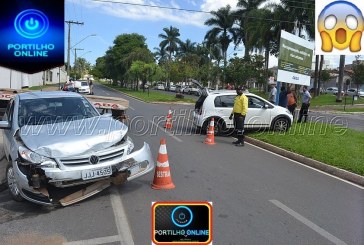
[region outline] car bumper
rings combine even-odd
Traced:
[[[140,177],[149,173],[154,169],[155,163],[148,144],[144,142],[144,145],[141,149],[123,157],[120,161],[113,162],[112,164],[103,163],[101,167],[95,165],[75,167],[64,170],[57,168],[42,168],[45,177],[49,180],[49,184],[59,187],[64,187],[80,185],[99,181],[100,180],[110,179],[119,172],[127,173],[127,177],[126,182]],[[19,168],[18,164],[14,164],[14,168],[20,193],[25,200],[44,205],[54,205],[53,201],[48,198],[40,189],[36,189],[29,185],[29,181],[26,175]],[[88,170],[96,169],[107,166],[112,166],[112,175],[104,177],[87,180],[82,180],[82,175],[83,171]]]

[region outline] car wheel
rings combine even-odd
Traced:
[[[273,127],[272,127],[274,131],[278,131],[281,132],[286,131],[288,130],[290,125],[289,126],[289,122],[288,119],[284,118],[280,118],[276,119],[273,123]]]
[[[219,136],[223,134],[223,129],[222,122],[218,121],[220,120],[215,120],[214,123],[214,134],[215,136]],[[204,133],[208,133],[207,132],[209,128],[210,121],[206,121],[204,124],[203,131]]]
[[[6,173],[7,181],[7,185],[9,189],[9,193],[14,200],[19,202],[24,200],[22,196],[20,195],[20,191],[18,185],[15,174],[14,169],[11,163],[10,163],[7,168]]]

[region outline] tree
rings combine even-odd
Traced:
[[[339,80],[338,88],[338,92],[336,98],[336,102],[342,102],[342,93],[341,93],[343,86],[344,67],[345,65],[345,55],[340,55],[339,70],[339,76],[338,80]]]
[[[265,0],[238,0],[237,7],[241,8],[234,13],[234,14],[239,21],[240,23],[240,36],[239,40],[243,42],[245,47],[245,56],[246,58],[249,54],[249,50],[253,47],[249,46],[249,33],[247,25],[251,22],[257,21],[254,19],[250,19],[248,18],[252,11],[257,10],[260,5],[265,2],[267,1]]]
[[[143,92],[145,92],[145,86],[148,80],[149,82],[156,73],[157,69],[158,66],[154,63],[147,63],[138,60],[133,62],[128,72],[131,75],[135,82],[135,87],[136,91],[138,89],[139,81],[141,79],[142,83]]]
[[[232,42],[236,43],[238,36],[238,29],[235,25],[235,17],[231,9],[230,4],[225,7],[221,8],[216,11],[210,11],[213,17],[205,21],[205,25],[212,26],[212,29],[207,32],[204,39],[211,40],[219,40],[221,47],[223,56],[224,64],[224,70],[226,69],[227,63],[227,51],[230,44]]]
[[[321,82],[322,81],[324,85],[328,82],[331,78],[330,72],[326,70],[322,70],[320,78]],[[327,86],[323,86],[325,87]]]
[[[196,49],[196,43],[191,41],[190,39],[187,39],[186,42],[181,42],[179,48],[178,52],[178,56],[183,57],[183,56],[187,56],[194,53]]]
[[[81,58],[77,58],[73,71],[71,74],[71,77],[78,79],[83,78],[84,75],[88,74],[91,69],[91,65],[90,63],[85,60],[87,59]]]
[[[364,84],[364,64],[359,62],[359,56],[356,56],[356,60],[354,64],[353,69],[352,79],[353,83],[356,85],[358,92],[361,85]]]
[[[179,34],[179,29],[171,26],[168,28],[163,28],[163,31],[166,33],[159,34],[158,37],[163,39],[160,44],[159,47],[160,45],[161,50],[166,50],[168,53],[169,61],[173,60],[172,59],[172,55],[176,52],[177,52],[179,44],[181,43],[181,40],[179,39],[180,33]]]
[[[94,76],[94,77],[101,78],[110,78],[107,73],[105,69],[105,58],[104,56],[96,59],[96,64],[95,64],[90,72],[90,74]]]
[[[130,67],[133,61],[137,59],[149,59],[154,56],[152,56],[145,42],[146,40],[144,36],[134,33],[130,34],[123,34],[116,37],[114,41],[114,46],[110,47],[105,56],[105,70],[114,81],[121,80],[122,84],[126,77],[126,74]],[[150,53],[150,55],[144,57],[143,55]],[[137,53],[141,53],[141,55],[137,55]]]

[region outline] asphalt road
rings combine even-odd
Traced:
[[[156,159],[161,137],[166,137],[172,178],[176,188],[172,190],[153,190],[149,187],[153,179],[153,173],[120,186],[111,188],[89,199],[75,205],[64,208],[49,209],[28,203],[17,203],[11,200],[5,191],[0,193],[0,243],[27,244],[39,244],[42,240],[49,244],[61,244],[66,241],[70,244],[115,244],[138,245],[151,244],[151,202],[156,201],[213,201],[213,244],[364,244],[364,189],[301,165],[248,144],[243,148],[234,147],[230,137],[215,137],[216,145],[209,146],[202,143],[205,137],[194,132],[192,125],[190,112],[193,106],[162,104],[148,104],[123,96],[107,88],[102,88],[95,85],[95,95],[120,96],[130,99],[130,107],[128,111],[130,135],[134,140],[136,149],[140,148],[145,140],[149,144]],[[162,129],[168,109],[174,110],[174,130],[171,134]]]
[[[193,106],[147,104],[133,99],[129,99],[132,109],[128,111],[131,131],[136,142],[141,146],[141,141],[146,140],[150,143],[153,151],[158,152],[160,137],[166,137],[172,176],[176,189],[165,191],[150,190],[151,175],[120,187],[120,191],[133,234],[135,244],[148,244],[150,240],[149,228],[151,201],[168,201],[182,200],[195,201],[206,200],[214,202],[214,244],[328,244],[333,243],[364,244],[364,193],[363,189],[303,166],[250,145],[241,149],[231,145],[232,139],[227,137],[216,137],[216,145],[210,146],[203,144],[204,137],[191,130],[191,121],[187,120]],[[156,131],[154,125],[159,123],[158,119],[162,118],[161,127],[168,109],[174,110],[175,132],[171,135],[160,128]],[[104,87],[100,93],[107,95],[117,95],[112,91]],[[141,118],[145,123],[133,123],[133,118]],[[134,124],[150,126],[141,127]]]

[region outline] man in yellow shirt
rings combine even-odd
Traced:
[[[245,91],[245,87],[240,86],[236,88],[237,95],[234,101],[234,105],[233,110],[229,118],[230,120],[234,117],[234,126],[238,140],[232,143],[240,147],[244,146],[244,125],[245,119],[248,109],[248,98],[242,93]]]

